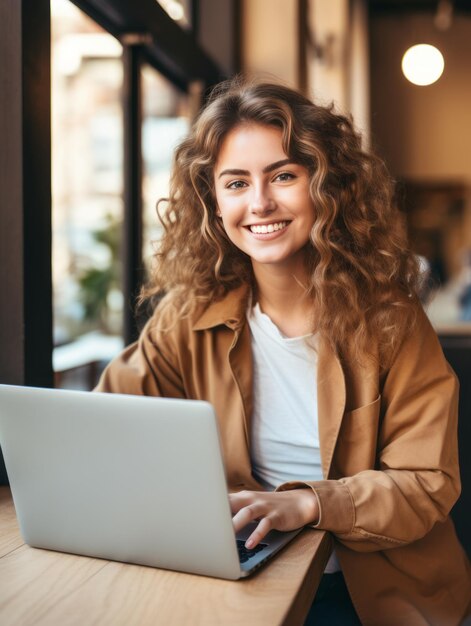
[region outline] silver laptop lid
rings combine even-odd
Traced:
[[[215,416],[212,406],[207,402],[30,388],[0,385],[0,438],[21,531],[26,542],[33,546],[232,579],[238,578],[240,573]]]

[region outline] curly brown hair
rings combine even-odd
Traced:
[[[167,294],[161,304],[174,320],[192,314],[198,305],[207,305],[243,283],[254,284],[250,259],[229,240],[216,214],[213,171],[222,142],[229,131],[240,124],[253,123],[274,126],[282,130],[283,149],[289,158],[307,167],[311,177],[310,192],[317,211],[306,255],[309,278],[306,288],[316,311],[313,332],[323,333],[338,354],[345,357],[347,351],[354,360],[366,354],[380,356],[382,366],[386,367],[397,343],[412,322],[418,304],[419,266],[416,258],[408,249],[403,221],[392,199],[393,186],[382,160],[362,149],[360,137],[349,118],[334,112],[333,107],[318,106],[299,93],[281,84],[237,78],[216,86],[189,134],[176,150],[168,199],[158,201],[158,209],[166,202],[165,210],[158,212],[165,231],[155,256],[151,279],[141,294],[141,303],[163,292]]]

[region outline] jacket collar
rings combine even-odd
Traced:
[[[250,288],[244,284],[225,295],[222,299],[210,304],[196,320],[193,326],[193,330],[206,330],[221,325],[226,325],[232,328],[238,328],[243,325],[246,315],[246,311],[250,294]]]
[[[335,448],[346,404],[346,386],[345,375],[339,359],[326,337],[320,336],[318,346],[317,387],[319,437],[321,444],[321,456],[323,473],[325,478],[329,478]],[[193,326],[193,330],[205,330],[221,325],[225,325],[235,330],[245,323],[248,300],[250,296],[250,289],[246,284],[231,291],[222,299],[209,305],[197,319]]]

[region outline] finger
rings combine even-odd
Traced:
[[[242,508],[233,516],[233,523],[234,529],[236,533],[247,525],[251,522],[264,515],[266,511],[264,506],[261,504],[251,504]]]
[[[251,549],[258,545],[260,542],[268,533],[273,527],[272,519],[268,516],[262,518],[256,528],[251,534],[247,540],[245,544],[247,549]]]
[[[236,493],[232,493],[234,494],[229,494],[229,501],[230,507],[232,514],[234,514],[243,506],[242,501],[240,497],[240,494]]]
[[[229,501],[232,514],[239,512],[238,511],[242,508],[251,504],[254,498],[257,494],[255,492],[245,491],[234,493],[229,494]]]

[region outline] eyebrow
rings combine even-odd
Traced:
[[[265,174],[273,171],[278,168],[288,164],[296,164],[292,159],[287,158],[270,164],[263,168],[262,172]],[[248,170],[238,169],[226,169],[221,172],[218,177],[219,178],[225,175],[247,176],[251,174]]]

